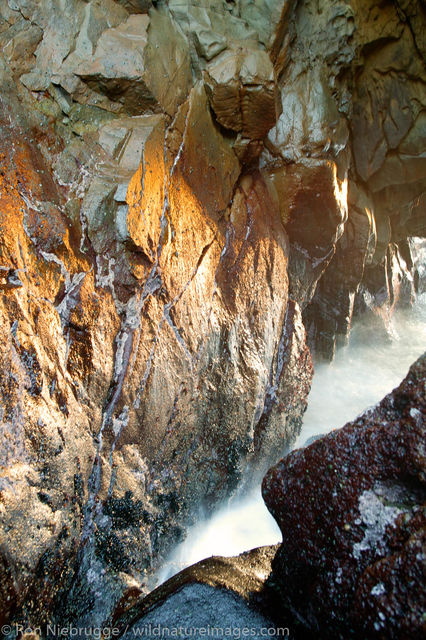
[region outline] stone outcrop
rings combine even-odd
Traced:
[[[353,311],[413,298],[419,279],[411,237],[424,234],[421,145],[423,126],[422,8],[415,12],[411,2],[395,3],[282,1],[140,0],[0,0],[0,231],[0,311],[2,331],[0,380],[1,468],[0,531],[1,611],[6,620],[23,619],[36,626],[61,614],[63,621],[102,623],[128,586],[139,587],[180,535],[200,504],[211,508],[231,492],[247,470],[254,479],[293,442],[299,430],[313,371],[304,327],[317,354],[331,357],[338,336],[347,336]]]
[[[423,600],[425,522],[424,515],[425,485],[425,468],[424,446],[426,407],[425,402],[426,356],[422,356],[411,368],[404,381],[378,404],[341,429],[317,440],[307,448],[295,451],[268,472],[263,483],[263,495],[266,503],[282,530],[283,542],[273,562],[273,571],[269,581],[270,587],[278,592],[282,608],[291,612],[299,622],[302,638],[312,633],[313,637],[326,627],[328,638],[422,638],[424,633]]]

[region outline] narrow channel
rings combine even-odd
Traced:
[[[301,431],[294,448],[303,446],[316,436],[323,435],[334,429],[339,428],[369,407],[377,403],[404,378],[411,364],[422,354],[426,347],[426,294],[422,294],[411,309],[396,310],[386,331],[373,315],[358,321],[354,324],[348,346],[338,350],[333,364],[320,364],[316,366],[308,406]],[[266,508],[258,487],[249,494],[232,498],[209,518],[199,522],[190,529],[185,540],[178,545],[156,577],[157,585],[191,564],[213,555],[232,556],[256,547],[280,542],[281,535],[278,527]]]

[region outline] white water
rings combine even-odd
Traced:
[[[302,446],[313,436],[326,433],[351,421],[368,407],[377,403],[405,378],[409,366],[426,350],[426,295],[424,294],[413,309],[396,311],[392,320],[392,339],[373,329],[371,320],[361,321],[354,325],[348,347],[340,349],[331,365],[317,365],[309,398],[309,406],[304,418],[302,431],[294,448]],[[206,520],[195,525],[189,530],[185,541],[177,547],[157,576],[157,585],[185,567],[212,555],[232,556],[255,547],[280,542],[281,536],[278,527],[263,503],[259,488],[242,498],[237,496]]]

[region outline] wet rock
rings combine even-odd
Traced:
[[[359,315],[368,312],[372,313],[379,317],[382,317],[384,329],[391,330],[390,322],[393,310],[398,306],[410,306],[417,297],[418,283],[415,279],[415,269],[409,246],[405,243],[398,245],[392,243],[387,246],[385,254],[379,263],[372,262],[365,267],[363,281],[356,294],[354,306],[354,314]]]
[[[62,7],[50,0],[0,0],[0,314],[4,338],[0,348],[0,421],[3,437],[1,536],[8,541],[1,553],[7,616],[35,624],[47,616],[100,625],[128,587],[143,591],[144,583],[202,504],[209,508],[230,494],[247,471],[253,480],[298,434],[313,371],[302,316],[317,351],[331,355],[336,344],[347,335],[352,314],[368,306],[388,312],[421,289],[421,271],[410,236],[424,234],[422,157],[421,12],[415,14],[410,3],[372,5],[362,0],[332,2],[242,2],[175,0],[167,2],[72,0]],[[116,515],[124,503],[133,515],[128,521]],[[30,595],[43,594],[37,607]],[[349,208],[344,193],[349,180]]]
[[[269,471],[263,482],[263,494],[267,505],[279,524],[283,535],[283,543],[273,562],[273,570],[270,585],[278,589],[283,606],[293,612],[307,632],[317,633],[326,626],[329,638],[367,637],[408,638],[422,638],[424,600],[421,594],[424,559],[420,550],[424,536],[425,463],[423,453],[425,414],[425,387],[426,357],[422,356],[411,368],[404,382],[378,404],[341,429],[317,440],[305,449],[295,451]]]
[[[308,11],[299,7],[290,12],[287,34],[294,38],[289,56],[280,78],[282,112],[275,127],[269,132],[261,158],[262,168],[269,176],[282,202],[286,199],[284,186],[289,164],[294,172],[303,174],[308,163],[330,161],[336,165],[339,179],[344,180],[347,170],[350,181],[349,198],[354,203],[361,188],[368,203],[368,214],[376,231],[376,248],[374,257],[364,243],[361,224],[356,270],[343,262],[353,241],[353,227],[350,223],[338,233],[327,260],[315,269],[318,247],[313,250],[298,241],[291,243],[291,293],[304,308],[309,305],[318,283],[317,293],[305,315],[317,357],[332,359],[335,344],[345,340],[353,313],[360,308],[353,300],[359,290],[368,289],[372,306],[390,317],[398,299],[392,292],[392,285],[384,287],[389,292],[385,306],[382,292],[385,274],[392,271],[387,280],[402,279],[404,290],[409,291],[415,273],[407,266],[394,268],[395,258],[409,234],[423,235],[420,211],[422,194],[425,188],[420,153],[423,98],[419,96],[417,79],[423,76],[423,65],[415,29],[424,21],[424,11],[412,12],[410,20],[390,2],[380,7],[361,2],[331,4],[324,2]],[[412,286],[411,293],[400,297],[401,302],[417,295]],[[349,219],[356,220],[357,212],[352,212],[349,204]],[[347,153],[351,148],[353,152],[353,162]]]
[[[264,583],[270,572],[272,558],[278,546],[260,547],[233,558],[213,557],[202,561],[180,572],[145,597],[134,602],[134,593],[130,591],[120,603],[112,619],[112,624],[119,629],[125,629],[125,637],[134,633],[158,625],[172,629],[180,627],[192,628],[209,627],[222,629],[223,633],[232,634],[232,629],[250,628],[252,637],[261,636],[261,628],[273,630],[275,626],[264,610],[259,596],[262,591]]]
[[[354,310],[356,296],[360,297],[359,283],[366,280],[366,272],[371,264],[377,245],[377,232],[373,213],[373,204],[364,191],[350,181],[348,199],[348,218],[343,235],[337,244],[335,253],[317,285],[311,301],[304,311],[304,321],[309,338],[309,345],[314,356],[318,359],[332,360],[337,347],[346,344],[349,336]],[[375,289],[379,289],[376,282]]]
[[[211,507],[233,491],[248,466],[255,478],[277,447],[285,447],[298,435],[312,373],[299,307],[287,299],[288,242],[277,207],[258,172],[240,178],[241,166],[230,141],[217,127],[201,80],[178,108],[181,97],[171,96],[170,111],[179,108],[173,122],[168,114],[120,115],[93,89],[85,103],[63,63],[47,93],[31,93],[2,66],[2,163],[11,169],[1,175],[0,256],[4,283],[11,269],[17,272],[22,286],[1,290],[1,321],[6,336],[1,349],[1,428],[3,433],[1,533],[10,543],[2,553],[8,618],[35,624],[57,617],[82,624],[104,621],[129,584],[139,588],[185,529],[192,513],[203,503]],[[93,56],[107,33],[126,33],[127,13],[120,25],[93,31]],[[135,516],[127,520],[117,515],[123,500]],[[44,594],[37,604],[30,595],[35,592]],[[97,94],[99,104],[88,104]]]
[[[158,632],[162,628],[170,629],[172,633],[177,633],[179,629],[189,632],[189,628],[195,630],[191,632],[194,637],[202,637],[207,630],[216,629],[215,633],[231,634],[247,628],[250,632],[250,636],[254,638],[262,638],[265,631],[271,629],[271,634],[276,630],[270,619],[253,610],[231,592],[213,588],[202,584],[192,584],[185,586],[152,611],[135,622],[123,637],[128,639],[137,633],[147,633]]]

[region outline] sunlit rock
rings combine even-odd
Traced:
[[[182,176],[196,198],[212,218],[216,218],[224,212],[232,203],[232,198],[240,171],[240,165],[229,141],[218,132],[209,109],[207,97],[203,86],[200,82],[191,92],[188,102],[182,106],[181,110],[170,132],[171,143],[169,147],[171,154],[170,164],[176,163],[176,168]]]
[[[138,169],[134,174],[127,188],[125,199],[128,208],[127,219],[127,232],[129,240],[137,251],[141,251],[153,266],[157,257],[157,249],[162,231],[161,222],[161,215],[157,214],[162,211],[165,201],[165,191],[167,187],[165,175],[166,171],[164,145],[165,147],[165,132],[164,119],[155,119],[146,124],[144,134],[145,140],[141,135],[138,139],[139,146],[143,144],[142,153],[138,145],[136,153],[140,159]]]
[[[7,448],[2,476],[7,483],[7,507],[1,526],[13,544],[4,558],[9,616],[24,611],[29,620],[42,622],[65,606],[83,621],[87,604],[101,588],[106,597],[87,615],[101,623],[128,583],[142,578],[183,532],[191,512],[203,502],[212,506],[232,492],[248,465],[254,478],[263,469],[266,459],[297,436],[313,371],[298,308],[287,300],[288,245],[279,212],[259,174],[239,181],[240,165],[231,145],[215,127],[202,83],[198,84],[168,130],[164,116],[107,117],[97,120],[73,119],[73,114],[90,114],[52,92],[69,112],[60,124],[63,145],[50,144],[49,129],[31,139],[30,127],[50,122],[38,108],[26,115],[13,86],[5,80],[7,103],[3,131],[2,163],[15,168],[2,176],[2,274],[16,269],[22,286],[2,290],[2,322],[7,337],[2,346],[2,427],[13,448]],[[25,523],[28,533],[24,546],[16,544]],[[50,560],[37,572],[38,561],[47,552]],[[44,595],[37,603],[28,596],[36,589]],[[124,520],[116,515],[123,503],[129,515]],[[297,384],[291,378],[297,361]]]
[[[222,0],[119,1],[0,0],[0,315],[4,338],[0,347],[0,422],[3,435],[1,477],[1,596],[0,611],[35,626],[49,619],[101,625],[127,589],[146,590],[145,582],[200,508],[210,508],[231,494],[243,476],[255,480],[270,459],[293,442],[299,430],[313,371],[304,324],[317,354],[331,359],[335,346],[347,338],[352,316],[368,309],[387,318],[398,303],[410,302],[422,288],[421,245],[410,237],[424,234],[422,12],[415,13],[410,2],[372,4],[366,0],[303,2],[226,2]]]

